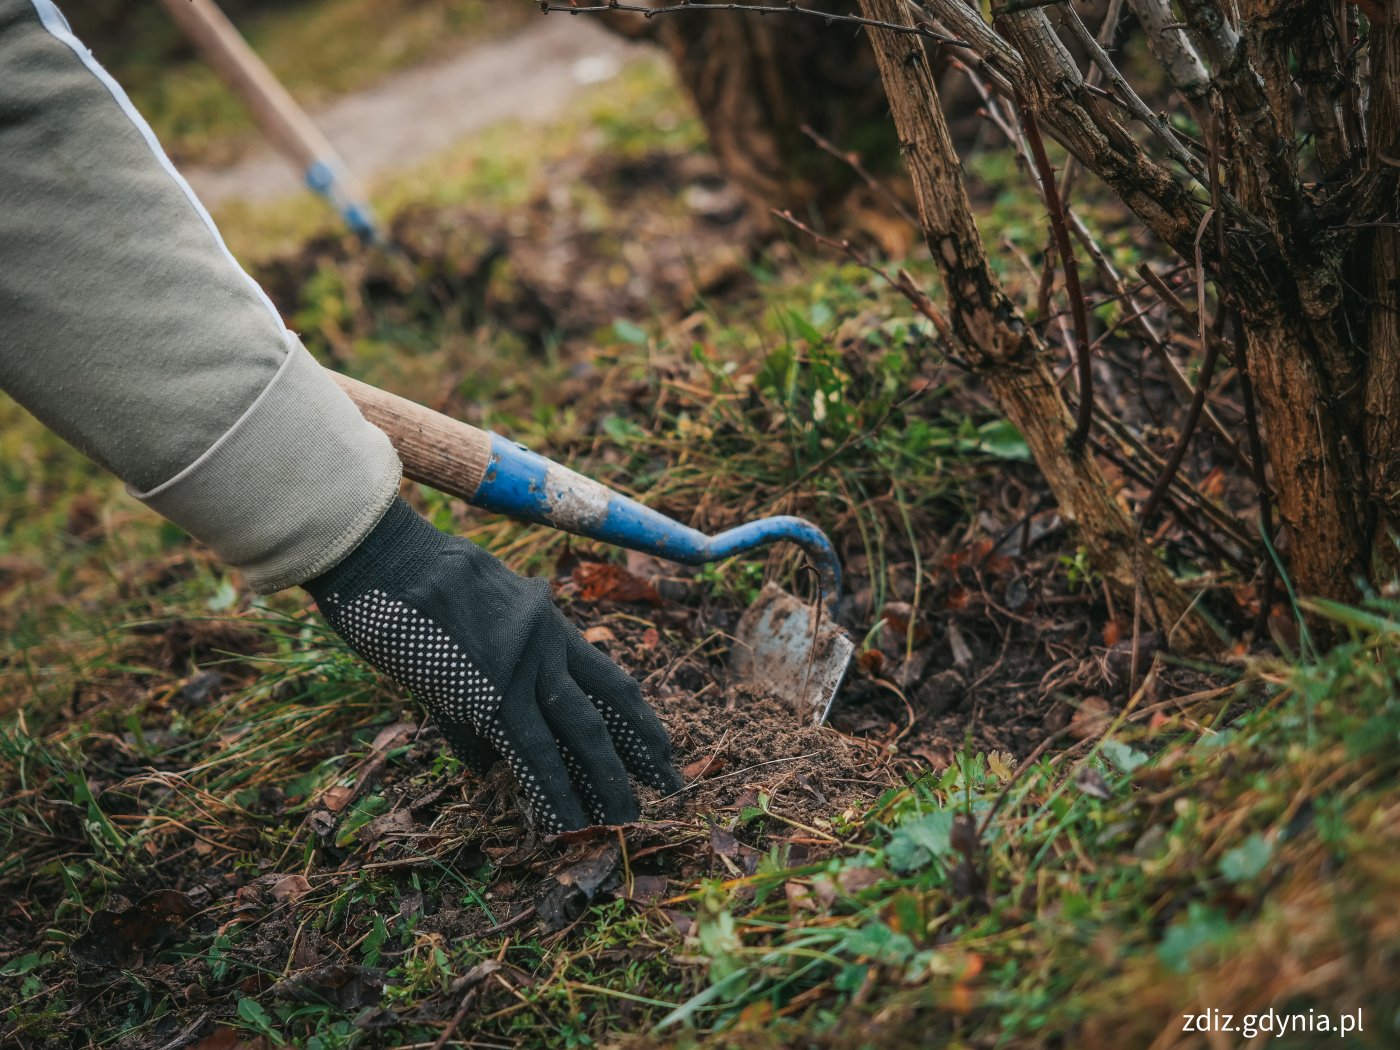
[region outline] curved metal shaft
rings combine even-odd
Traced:
[[[820,596],[833,620],[841,589],[841,566],[832,542],[815,524],[794,516],[778,516],[756,520],[711,536],[676,521],[497,434],[491,434],[491,457],[471,504],[517,519],[530,521],[688,565],[698,565],[722,559],[777,542],[791,542],[803,548],[818,573]]]

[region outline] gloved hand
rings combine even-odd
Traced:
[[[664,729],[643,699],[638,684],[590,644],[554,606],[546,580],[521,578],[476,544],[437,530],[399,498],[364,541],[335,568],[305,584],[328,622],[361,657],[408,689],[424,704],[460,758],[480,770],[503,756],[516,775],[538,827],[550,834],[594,824],[635,820],[640,810],[627,773],[669,794],[682,788]]]

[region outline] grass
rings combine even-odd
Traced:
[[[774,1046],[822,1035],[832,1045],[997,1045],[1190,1046],[1209,1043],[1182,1031],[1179,1016],[1217,1010],[1241,1023],[1270,1011],[1308,1019],[1278,1046],[1323,1046],[1316,1016],[1362,1011],[1358,1045],[1385,1046],[1395,1037],[1400,990],[1393,962],[1400,929],[1385,907],[1400,881],[1393,744],[1400,729],[1397,605],[1378,605],[1380,619],[1313,665],[1257,669],[1224,694],[1124,711],[1110,733],[1019,773],[982,755],[962,754],[950,770],[890,793],[847,827],[845,854],[817,866],[773,870],[695,894],[711,933],[710,987],[660,1023],[696,1022],[725,1029],[721,1043],[751,1035]]]
[[[627,836],[622,890],[666,876],[659,904],[602,896],[562,931],[525,923],[492,933],[560,867],[601,848],[597,842],[540,849],[520,829],[507,784],[467,776],[435,739],[415,737],[413,705],[354,659],[293,594],[251,600],[237,579],[7,401],[0,405],[0,999],[0,1033],[17,1045],[165,1045],[202,1014],[248,1046],[429,1045],[465,1004],[464,1046],[1182,1047],[1241,1045],[1244,1036],[1184,1032],[1182,1014],[1329,1016],[1361,1010],[1365,1029],[1337,1045],[1387,1047],[1400,1040],[1400,928],[1392,903],[1400,890],[1400,603],[1379,595],[1364,609],[1315,606],[1346,635],[1334,651],[1297,663],[1259,659],[1221,667],[1184,695],[1164,662],[1111,714],[1082,718],[1027,762],[969,741],[939,770],[920,760],[876,794],[798,806],[796,781],[764,778],[730,805],[688,809]],[[611,317],[567,348],[524,346],[498,315],[443,308],[424,294],[365,300],[366,264],[338,251],[329,220],[297,227],[276,207],[222,217],[240,256],[268,276],[285,244],[320,235],[311,277],[296,293],[290,317],[314,351],[385,385],[440,390],[444,403],[711,527],[770,510],[809,513],[842,538],[870,589],[871,619],[910,586],[930,586],[940,560],[992,493],[1024,471],[1021,440],[942,370],[928,329],[859,268],[772,247],[724,303],[696,294],[682,323],[663,311]],[[553,129],[503,129],[376,190],[385,215],[406,214],[414,203],[527,213],[549,193],[555,165],[580,153],[641,158],[694,151],[699,134],[660,66],[640,64]],[[102,913],[178,885],[196,910],[174,938],[99,971],[79,965]],[[437,521],[472,535],[522,570],[553,572],[566,553],[561,537],[475,516],[423,490],[412,494]],[[708,569],[689,615],[736,609],[765,575],[787,578],[793,565],[781,555]],[[1034,210],[1007,188],[987,219],[999,237],[1031,254],[1038,239]],[[618,224],[617,186],[573,187],[568,207]],[[658,668],[707,640],[656,615]],[[1314,1029],[1276,1039],[1283,1048],[1333,1045]],[[985,188],[1009,187],[1012,173],[972,164]],[[860,752],[876,767],[890,757],[878,734]],[[634,209],[680,208],[626,189]],[[643,611],[605,614],[619,634]],[[1065,691],[1091,715],[1094,696]]]

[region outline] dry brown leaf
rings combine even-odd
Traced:
[[[785,895],[791,909],[795,911],[801,909],[815,912],[819,910],[817,904],[814,900],[809,889],[797,881],[789,880],[784,885]]]
[[[882,879],[886,878],[888,873],[879,868],[864,866],[859,866],[842,869],[837,877],[837,882],[843,892],[849,895],[855,895],[878,884]]]
[[[1107,700],[1097,696],[1089,696],[1082,700],[1071,719],[1068,727],[1070,735],[1081,741],[1099,735],[1107,729],[1111,720],[1111,708]]]
[[[186,895],[176,890],[158,890],[144,896],[140,901],[120,911],[101,909],[93,914],[87,931],[70,945],[70,955],[80,968],[94,970],[111,967],[126,969],[138,964],[147,952],[161,948],[197,909]]]
[[[310,891],[312,887],[308,880],[301,874],[290,874],[280,879],[272,885],[270,892],[274,900],[280,903],[293,902]]]
[[[732,858],[739,854],[739,844],[734,835],[720,827],[713,822],[709,823],[709,839],[711,848],[716,855]]]
[[[355,788],[347,785],[335,785],[325,791],[321,797],[320,804],[326,809],[332,812],[339,812],[350,802],[354,795]]]
[[[616,642],[616,635],[610,628],[604,625],[597,625],[588,628],[582,632],[584,639],[591,644],[604,644]]]
[[[620,565],[603,562],[583,562],[573,571],[573,579],[580,591],[580,598],[587,602],[610,601],[644,601],[660,605],[660,598],[652,583],[634,575]]]
[[[261,1036],[246,1040],[232,1028],[220,1025],[211,1034],[192,1046],[189,1050],[266,1050],[268,1043],[265,1037]]]
[[[683,777],[688,781],[694,781],[716,774],[724,769],[727,764],[725,759],[716,754],[711,754],[687,765],[681,770]]]

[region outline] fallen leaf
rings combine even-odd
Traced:
[[[273,884],[270,891],[273,899],[279,903],[293,902],[310,891],[312,887],[308,880],[300,874],[292,874],[283,877]]]
[[[642,601],[660,605],[660,598],[652,583],[634,575],[625,568],[614,563],[602,562],[583,562],[574,570],[573,579],[580,589],[580,598],[587,602],[610,601],[626,602]]]
[[[291,964],[294,969],[304,969],[321,965],[326,959],[312,942],[313,938],[308,935],[299,937],[295,940],[291,960]]]
[[[401,721],[386,726],[377,733],[371,745],[371,753],[382,753],[411,740],[418,730],[418,724],[413,722]]]
[[[616,635],[609,627],[602,625],[596,625],[583,631],[583,637],[588,643],[596,645],[616,642]]]
[[[496,959],[488,959],[474,966],[465,974],[455,979],[450,986],[450,992],[454,995],[460,995],[480,984],[494,973],[500,971],[505,965]]]
[[[818,903],[821,911],[829,911],[838,897],[838,893],[836,885],[828,875],[819,875],[812,878],[811,895]]]
[[[170,940],[176,931],[197,909],[186,895],[174,890],[159,890],[148,894],[135,904],[119,912],[100,910],[93,914],[88,931],[70,945],[70,954],[80,968],[93,969],[117,968],[130,969],[139,964],[146,952],[158,949]]]
[[[362,838],[367,842],[378,843],[387,838],[402,838],[411,834],[416,830],[417,826],[409,810],[405,809],[397,809],[373,819],[361,834]]]
[[[708,821],[709,825],[709,839],[711,848],[717,855],[733,858],[739,854],[739,843],[733,834],[721,828],[712,821]]]
[[[339,812],[346,806],[353,797],[355,791],[354,787],[346,785],[336,785],[327,789],[321,796],[320,803],[325,809],[331,812]]]
[[[694,918],[686,913],[671,909],[666,909],[662,912],[683,938],[689,936],[695,925]]]
[[[336,963],[295,974],[275,983],[270,990],[272,996],[281,1000],[337,1006],[342,1009],[357,1009],[378,1003],[382,997],[385,984],[385,974],[383,970],[342,963]]]
[[[784,885],[785,896],[792,910],[806,910],[815,912],[819,910],[817,902],[813,898],[811,891],[800,883],[790,879]]]
[[[615,887],[620,883],[620,851],[615,842],[610,842],[579,861],[555,873],[555,885],[545,890],[536,900],[537,913],[551,929],[561,929],[577,920],[600,893]]]
[[[1110,714],[1111,708],[1107,700],[1097,696],[1090,696],[1082,699],[1069,722],[1069,734],[1077,739],[1082,740],[1099,735],[1106,730],[1111,720]]]
[[[857,658],[857,664],[862,671],[869,675],[879,675],[883,669],[886,661],[884,653],[880,650],[871,648],[861,651]]]
[[[728,765],[725,759],[716,754],[711,754],[687,765],[681,770],[683,778],[689,781],[695,781],[722,771]]]
[[[876,885],[884,879],[889,878],[889,873],[881,869],[867,866],[856,866],[842,869],[838,875],[836,880],[842,891],[849,895],[855,895]]]
[[[1106,801],[1111,800],[1112,793],[1100,772],[1092,766],[1086,765],[1080,770],[1075,779],[1075,785],[1080,792],[1090,797]]]
[[[935,746],[919,745],[912,750],[912,754],[926,762],[933,772],[941,772],[951,766],[954,756],[952,749],[946,746]]]
[[[649,875],[637,875],[630,882],[624,881],[618,891],[617,896],[641,905],[653,905],[666,898],[669,882],[665,876]]]
[[[222,1025],[215,1028],[212,1033],[190,1047],[190,1050],[266,1050],[269,1044],[264,1036],[258,1036],[250,1040],[244,1038],[232,1028]]]
[[[640,640],[642,647],[648,650],[654,650],[658,645],[660,640],[659,631],[654,627],[648,627],[643,633]]]

